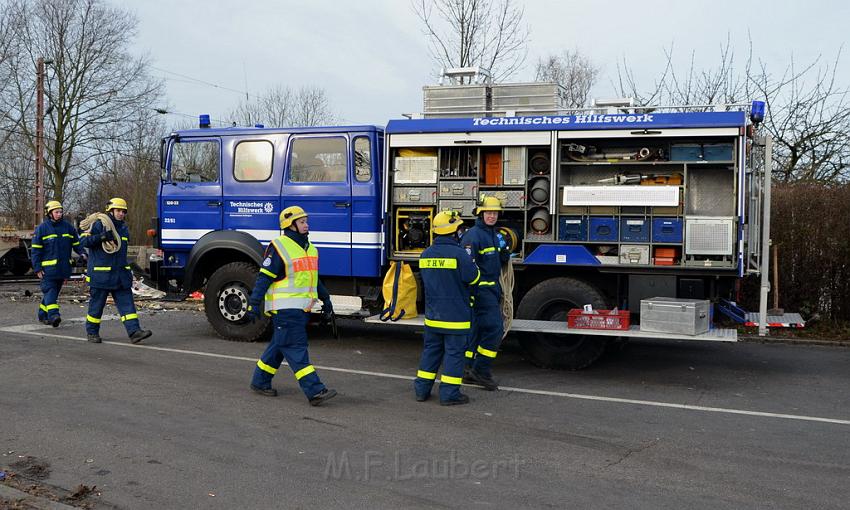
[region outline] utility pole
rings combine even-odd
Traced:
[[[36,110],[35,163],[36,178],[35,195],[34,228],[38,226],[44,213],[44,189],[43,166],[44,140],[44,84],[45,64],[44,57],[37,60]]]

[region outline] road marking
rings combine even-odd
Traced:
[[[850,420],[801,415],[744,410],[740,409],[712,407],[634,399],[570,393],[500,386],[500,391],[565,398],[646,406],[728,414],[793,420],[846,425],[850,425]],[[104,340],[102,344],[140,349],[250,362],[255,363],[257,358],[162,347]],[[88,339],[72,336],[45,332],[45,327],[38,323],[0,328],[0,331],[6,332],[72,340],[85,343]],[[334,372],[413,381],[415,377],[388,373],[316,365],[317,369]]]

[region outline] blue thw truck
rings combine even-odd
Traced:
[[[246,315],[249,295],[266,245],[280,234],[278,215],[286,206],[301,205],[310,215],[310,239],[320,251],[320,275],[333,296],[350,296],[351,312],[373,323],[382,306],[381,283],[390,260],[406,260],[417,270],[418,255],[431,243],[430,222],[439,210],[456,209],[472,225],[476,203],[485,195],[498,196],[504,208],[499,224],[512,249],[514,321],[512,326],[529,358],[539,365],[576,369],[592,364],[615,337],[641,337],[736,341],[735,330],[717,329],[695,336],[644,332],[633,324],[626,331],[568,329],[567,311],[589,304],[598,310],[629,310],[635,323],[642,299],[653,297],[707,299],[719,304],[734,299],[740,278],[765,270],[763,230],[767,219],[764,203],[766,152],[756,129],[761,114],[746,105],[704,107],[666,107],[600,106],[584,111],[545,111],[532,107],[498,111],[489,104],[483,110],[427,111],[389,122],[386,126],[201,128],[174,132],[162,140],[162,172],[155,225],[160,256],[151,260],[151,274],[161,287],[185,293],[203,290],[208,320],[222,337],[249,342],[263,337],[269,324],[250,322]]]

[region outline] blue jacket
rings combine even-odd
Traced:
[[[500,247],[500,235],[496,232],[494,227],[487,226],[482,219],[478,218],[474,226],[466,231],[462,237],[461,244],[473,259],[482,272],[475,303],[476,307],[491,306],[499,306],[501,295],[501,289],[499,281],[501,272],[501,265],[509,259],[510,254],[507,249]]]
[[[83,233],[80,239],[82,246],[89,249],[88,272],[86,279],[89,283],[90,287],[110,290],[131,288],[133,279],[131,267],[127,260],[127,250],[129,242],[129,230],[125,223],[112,218],[113,223],[121,238],[121,247],[116,253],[110,254],[105,252],[102,247],[103,236],[105,229],[100,219],[95,222],[88,233]]]
[[[420,274],[424,285],[425,307],[425,327],[436,332],[448,334],[468,334],[471,326],[472,312],[470,288],[479,282],[480,272],[470,257],[452,236],[435,236],[433,244],[422,252],[419,261]]]
[[[71,250],[76,251],[79,255],[83,255],[83,249],[74,227],[65,220],[54,221],[47,219],[36,228],[31,246],[31,259],[34,272],[44,271],[44,277],[48,279],[68,279],[71,274]]]
[[[253,290],[249,299],[252,307],[256,306],[259,310],[263,310],[264,297],[268,289],[273,282],[283,280],[286,276],[285,267],[285,263],[270,242],[265,251],[264,259]],[[306,250],[308,242],[308,236],[302,235],[290,229],[285,229],[284,235],[293,240],[300,246]],[[329,293],[320,279],[317,286],[317,293],[324,306],[332,309],[332,305]]]

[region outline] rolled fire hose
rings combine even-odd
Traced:
[[[103,241],[102,244],[103,250],[107,253],[111,254],[119,251],[121,247],[121,237],[114,225],[110,216],[106,213],[98,212],[90,215],[80,222],[80,229],[86,232],[90,232],[92,226],[96,221],[100,220],[105,230],[111,230],[113,234],[113,241]]]
[[[503,323],[503,338],[508,334],[513,320],[513,296],[512,294],[514,286],[514,270],[510,259],[502,268],[500,276],[500,284],[502,289],[501,308],[501,312]]]

